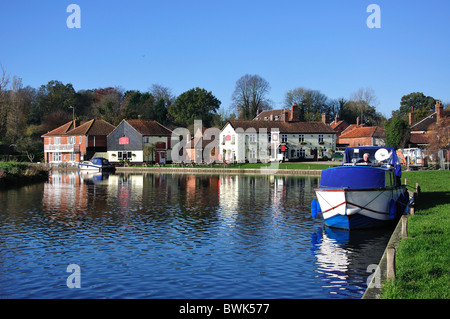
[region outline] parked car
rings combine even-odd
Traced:
[[[342,161],[344,156],[344,153],[342,152],[334,152],[336,153],[332,154],[331,159],[332,157],[332,161]]]

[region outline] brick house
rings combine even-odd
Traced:
[[[349,130],[350,126],[342,132],[338,139],[338,143],[341,145],[347,145],[348,147],[363,146],[385,146],[385,130],[383,127],[375,126],[363,126],[355,127]]]
[[[414,124],[414,108],[409,114],[409,123],[411,131],[409,146],[412,147],[427,148],[428,144],[430,143],[434,128],[436,124],[450,117],[450,111],[444,109],[441,103],[441,101],[437,101],[434,112],[420,121]]]
[[[88,121],[71,121],[41,136],[44,140],[44,161],[47,163],[69,163],[74,164],[84,160],[89,160],[97,152],[106,152],[107,148],[107,135],[113,131],[115,127],[102,119],[93,119]]]

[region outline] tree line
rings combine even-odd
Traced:
[[[269,99],[270,87],[269,83],[259,75],[244,75],[236,81],[232,99],[232,104],[229,109],[221,108],[221,101],[214,96],[212,92],[200,87],[193,88],[177,96],[173,94],[170,88],[154,83],[145,93],[138,90],[125,90],[120,87],[110,87],[75,91],[71,83],[65,84],[56,80],[52,80],[36,89],[29,86],[24,87],[20,77],[8,75],[3,67],[0,70],[0,154],[9,154],[13,152],[38,154],[37,160],[43,157],[42,135],[73,119],[85,120],[100,118],[114,125],[118,125],[122,119],[148,119],[155,120],[172,129],[176,127],[186,127],[192,130],[195,118],[202,120],[205,127],[221,127],[230,119],[252,119],[256,116],[258,109],[262,111],[274,108],[274,103]],[[284,104],[287,109],[294,103],[299,105],[300,121],[320,121],[322,113],[326,113],[331,121],[336,115],[350,123],[355,123],[358,116],[369,125],[382,125],[386,120],[376,109],[376,95],[370,88],[358,90],[347,99],[331,99],[319,91],[300,87],[286,91]],[[417,116],[423,116],[430,112],[434,99],[429,100],[418,97],[403,98],[399,110],[394,111],[395,116],[403,116],[412,102],[417,108]]]

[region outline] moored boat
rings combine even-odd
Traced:
[[[109,163],[107,159],[99,157],[94,157],[96,158],[93,158],[89,161],[84,161],[79,163],[77,167],[81,170],[97,171],[100,172],[102,171],[107,172],[114,171],[115,167]]]
[[[401,185],[401,167],[395,149],[391,147],[351,147],[346,149],[342,166],[335,167],[323,170],[321,174],[320,186],[315,190],[317,198],[311,202],[311,213],[314,218],[321,213],[327,226],[345,229],[360,229],[386,226],[395,222],[406,210],[409,198],[405,185]]]

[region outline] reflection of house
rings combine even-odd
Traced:
[[[335,132],[324,122],[311,122],[263,120],[255,120],[249,121],[239,120],[237,121],[228,121],[221,131],[219,145],[220,149],[219,160],[243,162],[247,161],[251,162],[262,161],[285,160],[314,159],[327,155],[331,156],[331,150],[335,150],[336,144]],[[283,118],[288,119],[293,119],[288,114]]]
[[[89,160],[97,152],[105,152],[107,148],[107,135],[114,130],[114,126],[101,119],[93,119],[93,120],[81,122],[75,121],[71,121],[43,135],[44,141],[45,163],[62,163],[60,162],[72,163],[79,162],[83,160]]]
[[[150,120],[142,120],[136,119],[134,120],[124,120],[107,136],[108,146],[108,158],[110,162],[118,162],[124,160],[137,163],[141,163],[145,161],[154,161],[157,163],[165,163],[171,160],[171,141],[172,131],[162,125],[156,121]],[[148,152],[144,153],[145,148],[148,148]]]
[[[450,111],[444,110],[441,101],[437,101],[434,112],[420,121],[414,124],[414,109],[409,115],[409,124],[411,128],[410,147],[419,147],[426,148],[431,141],[431,137],[434,133],[434,128],[437,124],[446,119],[450,117]]]

